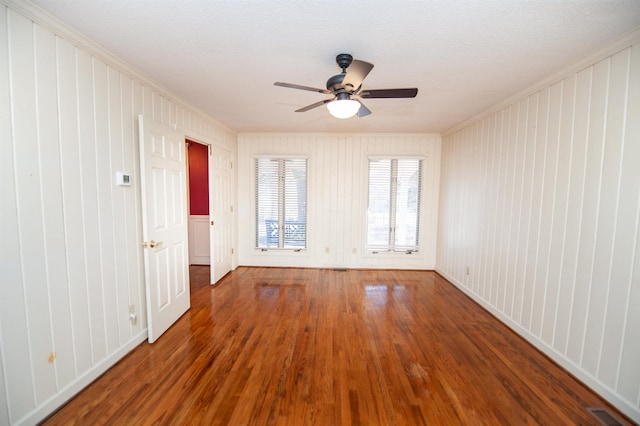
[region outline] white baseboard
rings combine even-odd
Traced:
[[[17,425],[35,425],[51,414],[110,368],[137,346],[146,340],[148,335],[147,329],[144,329],[113,353],[80,376],[73,382],[45,401],[24,417],[15,423]]]
[[[542,340],[485,301],[472,291],[440,269],[436,268],[436,272],[441,275],[460,290],[480,305],[507,326],[530,343],[536,348],[570,373],[588,387],[636,422],[640,422],[640,409],[630,401],[624,400],[612,390],[603,384],[590,374],[582,369],[569,359]]]

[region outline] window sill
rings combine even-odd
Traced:
[[[277,253],[283,254],[298,253],[302,254],[307,252],[307,248],[283,248],[272,247],[268,248],[254,248],[254,252],[259,254],[263,254],[270,253],[270,254]]]
[[[410,256],[419,257],[423,254],[419,251],[371,251],[367,250],[364,254],[365,257],[390,256],[398,257],[405,256]]]

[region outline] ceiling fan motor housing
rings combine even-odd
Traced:
[[[342,83],[346,74],[342,73],[341,74],[335,75],[331,77],[327,80],[326,87],[329,90],[335,93],[341,90],[341,89],[344,90]]]

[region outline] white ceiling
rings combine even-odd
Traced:
[[[593,52],[622,35],[640,27],[640,0],[441,0],[407,1],[371,0],[361,1],[337,0],[33,0],[40,6],[173,92],[237,132],[442,132]],[[334,57],[343,52],[376,65],[362,87],[369,89],[419,87],[416,99],[370,99],[365,102],[373,114],[364,118],[334,119],[324,107],[297,114],[296,109],[328,97],[322,94],[273,86],[275,80],[323,88],[329,77],[340,72]]]

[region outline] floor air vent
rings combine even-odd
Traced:
[[[334,268],[333,271],[336,272],[347,272],[347,269],[345,268]]]
[[[607,409],[600,407],[586,407],[586,410],[589,412],[605,426],[622,426],[622,423],[610,413]]]

